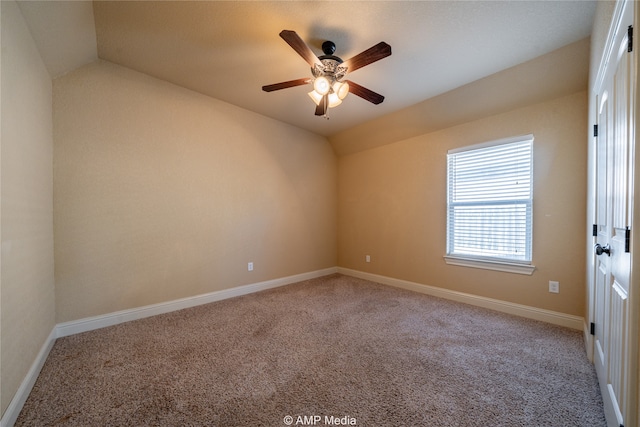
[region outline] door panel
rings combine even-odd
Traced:
[[[613,78],[613,124],[613,139],[611,143],[613,147],[613,163],[612,167],[613,177],[612,201],[613,207],[613,227],[618,229],[628,226],[628,211],[629,207],[628,198],[628,170],[629,154],[628,145],[630,141],[630,108],[629,104],[631,99],[630,95],[631,64],[630,57],[627,53],[626,37],[624,37],[616,55],[617,63]]]
[[[608,275],[606,267],[600,263],[597,268],[596,276],[595,297],[595,315],[594,319],[595,327],[595,347],[594,364],[599,376],[605,375],[606,371],[606,356],[608,353],[604,351],[607,347],[606,339],[607,335],[602,328],[606,325],[605,321],[607,313],[606,308],[607,306],[606,301],[607,281]]]
[[[615,280],[610,289],[610,310],[609,323],[610,321],[609,346],[609,382],[608,386],[610,394],[615,400],[614,410],[616,410],[616,416],[620,425],[624,424],[622,415],[624,408],[624,400],[620,401],[618,397],[625,396],[626,380],[625,372],[626,356],[627,316],[627,306],[628,300],[626,292]]]

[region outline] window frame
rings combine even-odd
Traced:
[[[447,183],[446,222],[446,247],[444,259],[447,264],[467,267],[493,270],[519,274],[531,275],[535,269],[533,262],[533,170],[534,144],[534,134],[528,134],[496,140],[453,149],[447,151],[447,175],[446,179]],[[527,200],[530,205],[529,210],[531,216],[527,222],[530,228],[528,231],[529,238],[526,242],[528,256],[528,260],[518,260],[493,256],[486,256],[456,253],[451,253],[451,247],[450,238],[451,234],[450,201],[451,188],[449,159],[451,155],[464,152],[514,143],[524,141],[531,141],[531,178],[530,196]],[[478,206],[482,206],[482,202],[478,202]]]

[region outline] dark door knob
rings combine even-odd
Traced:
[[[605,253],[609,256],[611,256],[610,244],[607,244],[604,246],[599,245],[601,244],[596,243],[594,247],[594,251],[597,256],[601,255],[604,253]]]

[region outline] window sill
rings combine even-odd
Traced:
[[[448,265],[454,265],[466,267],[492,270],[525,275],[532,275],[536,267],[532,265],[508,262],[504,261],[484,260],[471,258],[467,258],[456,256],[447,255],[443,258]]]

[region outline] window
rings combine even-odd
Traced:
[[[446,262],[452,264],[508,271],[525,274],[532,274],[534,267],[530,265],[532,258],[532,165],[533,135],[528,135],[448,151],[447,249]]]

